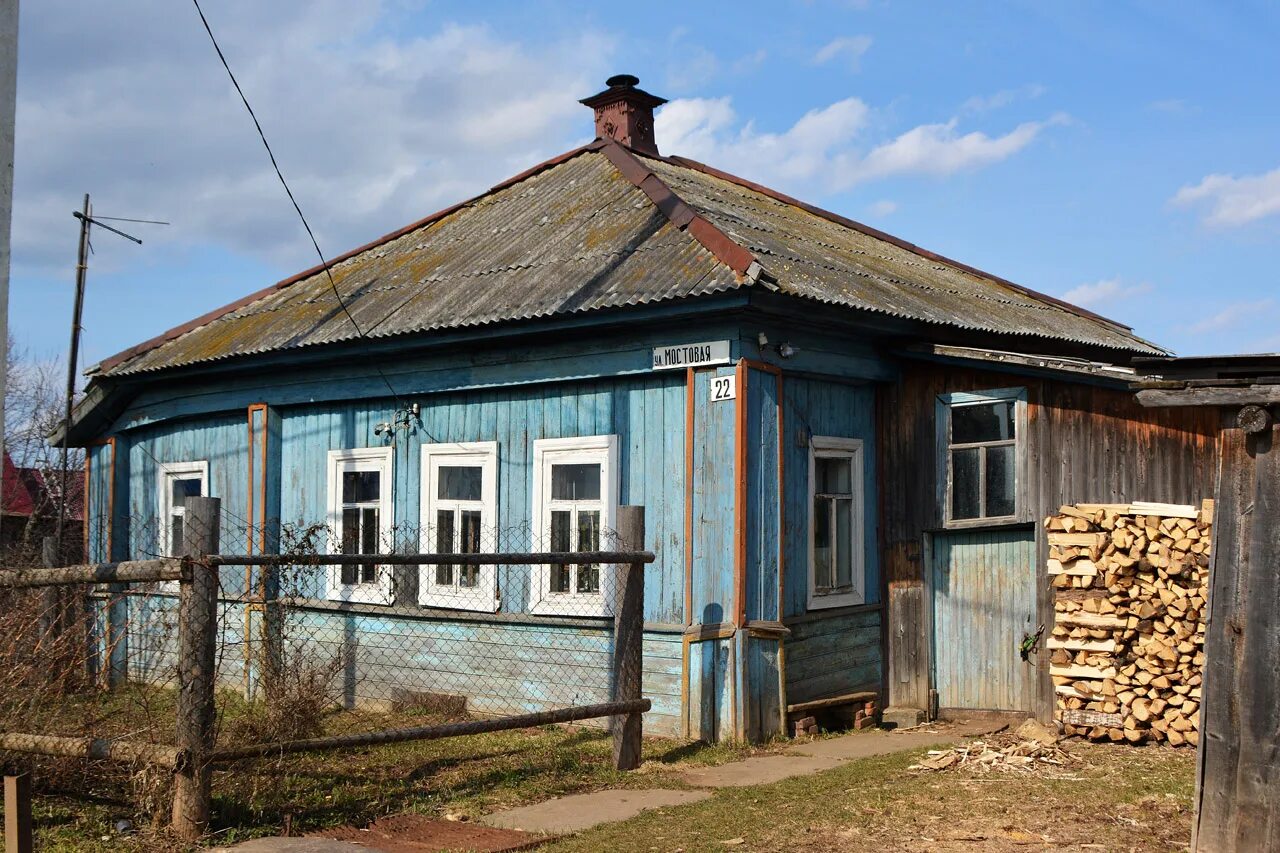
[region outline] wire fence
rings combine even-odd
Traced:
[[[162,823],[185,774],[231,764],[263,778],[256,792],[270,794],[272,775],[287,772],[292,753],[443,736],[537,723],[579,720],[596,725],[615,714],[615,755],[621,767],[638,764],[642,617],[643,514],[629,536],[602,528],[598,514],[554,518],[551,531],[486,530],[462,511],[423,530],[378,530],[375,519],[346,516],[336,525],[282,525],[269,555],[249,554],[182,559],[168,554],[226,552],[226,542],[261,543],[260,532],[216,510],[217,499],[195,499],[178,535],[151,521],[131,523],[131,535],[169,546],[135,550],[144,560],[62,570],[55,585],[24,589],[32,577],[54,578],[31,568],[0,571],[0,751],[9,768],[34,773],[37,789],[90,791],[129,802]],[[203,503],[230,525],[199,548],[201,518],[189,514]],[[634,728],[634,755],[618,756],[622,728]],[[192,784],[205,786],[204,813],[192,817],[202,827],[208,813],[208,782],[198,777]]]

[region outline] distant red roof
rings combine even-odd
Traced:
[[[2,483],[3,515],[28,517],[35,513],[38,506],[50,515],[56,512],[56,492],[48,494],[45,475],[39,468],[17,467],[7,451],[3,457],[3,479]],[[68,496],[67,517],[72,520],[80,521],[84,516],[84,478],[82,472],[71,472],[68,477]]]

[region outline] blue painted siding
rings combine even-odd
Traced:
[[[880,612],[872,608],[794,624],[791,635],[784,644],[787,703],[796,703],[843,693],[864,690],[879,691],[881,686],[882,656],[880,641]]]
[[[646,541],[656,558],[646,571],[646,620],[677,625],[683,622],[683,548],[684,400],[683,374],[673,372],[608,382],[580,382],[440,395],[424,400],[420,426],[406,439],[401,432],[394,450],[394,517],[400,547],[409,547],[420,522],[421,445],[425,442],[498,442],[498,525],[503,550],[526,550],[531,546],[533,449],[537,439],[610,434],[619,435],[620,502],[646,507]],[[329,450],[388,445],[390,440],[373,435],[376,423],[392,420],[393,401],[374,401],[281,408],[282,521],[299,529],[325,521],[327,502],[327,457]],[[528,603],[528,567],[504,567],[499,574],[502,612],[525,612]],[[321,598],[318,582],[304,592]]]
[[[711,377],[734,374],[734,367],[726,367],[695,373],[694,392],[694,421],[692,623],[710,625],[733,621],[735,532],[734,501],[736,479],[734,453],[735,437],[735,405],[729,402],[709,403]]]
[[[746,547],[747,566],[746,605],[747,618],[753,620],[778,620],[780,616],[778,594],[780,515],[785,516],[788,508],[783,507],[778,478],[778,382],[772,373],[751,369],[747,372],[746,409],[747,472]],[[790,507],[790,513],[799,512],[799,507]]]
[[[248,468],[248,428],[246,414],[237,413],[186,421],[171,421],[129,433],[128,464],[127,473],[118,472],[116,476],[127,483],[127,528],[115,535],[128,544],[128,553],[136,558],[156,556],[164,550],[159,538],[159,473],[161,464],[208,461],[209,496],[222,498],[222,511],[219,550],[225,553],[246,553],[249,545]],[[244,591],[243,574],[224,573],[224,595],[238,595]]]
[[[808,559],[809,513],[808,455],[807,438],[813,435],[862,439],[863,449],[865,602],[878,602],[880,585],[877,519],[877,453],[874,420],[874,390],[869,386],[857,386],[811,379],[786,377],[784,381],[785,478],[786,486],[784,615],[790,616],[806,612],[809,577]]]

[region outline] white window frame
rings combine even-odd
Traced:
[[[198,478],[201,482],[202,496],[209,497],[208,460],[169,463],[159,463],[157,481],[158,509],[158,535],[157,548],[158,556],[171,557],[182,555],[171,553],[171,527],[172,515],[177,508],[172,506],[172,480]],[[160,581],[158,591],[176,593],[180,587],[177,580]],[[180,513],[185,516],[185,508]]]
[[[615,530],[619,495],[619,479],[618,438],[615,434],[534,440],[533,492],[532,499],[535,549],[548,550],[550,541],[551,483],[550,466],[554,464],[600,464],[602,468],[601,493],[601,548],[607,550],[609,546],[606,538]],[[600,568],[600,590],[595,593],[578,593],[574,583],[567,593],[550,592],[551,567],[544,565],[531,567],[530,611],[537,614],[594,617],[612,616],[615,593],[615,566],[602,564]]]
[[[865,564],[866,560],[864,446],[862,439],[821,436],[811,436],[808,463],[808,586],[807,607],[812,610],[855,605],[865,603]],[[851,510],[850,541],[844,545],[851,549],[851,588],[844,590],[819,590],[816,582],[814,504],[816,493],[816,463],[819,458],[842,458],[850,460],[851,492]],[[834,538],[836,527],[832,525],[831,530]]]
[[[327,553],[340,554],[343,535],[342,524],[342,474],[349,471],[376,471],[380,472],[379,507],[379,543],[388,542],[393,528],[393,450],[390,446],[329,451],[327,463],[327,486],[328,526],[330,533]],[[380,565],[376,567],[376,581],[364,583],[342,584],[341,566],[330,565],[327,572],[326,593],[328,600],[347,602],[377,604],[391,604],[392,580],[390,567]]]
[[[497,506],[496,489],[498,454],[498,442],[469,442],[465,443],[424,443],[421,447],[420,548],[422,553],[434,553],[436,546],[434,533],[437,510],[478,508],[481,512],[482,551],[491,552],[497,526]],[[497,586],[497,565],[480,566],[476,586],[472,588],[460,587],[456,581],[462,567],[455,566],[455,584],[447,586],[436,584],[436,565],[419,566],[419,605],[426,606],[492,612],[498,609]],[[475,502],[438,499],[438,472],[440,467],[453,465],[477,466],[481,468],[481,499]]]
[[[936,403],[937,485],[939,508],[944,528],[957,529],[1015,523],[1024,519],[1026,503],[1024,492],[1024,457],[1028,432],[1027,393],[1025,386],[969,392],[955,392],[939,395]],[[1014,513],[1001,516],[980,516],[973,518],[953,519],[953,499],[952,453],[954,449],[994,445],[1010,445],[1014,447]],[[956,445],[951,445],[951,414],[954,409],[969,406],[994,404],[1000,402],[1014,402],[1014,439]],[[980,470],[979,494],[981,504],[985,506],[984,483],[986,467],[985,462]]]

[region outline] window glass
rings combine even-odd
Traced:
[[[482,501],[482,467],[474,465],[466,466],[441,466],[438,470],[438,497],[442,499],[465,501]]]
[[[170,546],[169,555],[174,556],[183,554],[183,542],[184,532],[183,515],[179,514],[172,517],[170,523]]]
[[[452,510],[441,510],[436,513],[436,529],[435,548],[437,553],[451,553],[455,552],[454,539],[454,514]],[[452,586],[454,566],[446,564],[438,564],[436,568],[436,585]]]
[[[599,500],[601,492],[601,465],[588,463],[586,464],[552,464],[551,500]]]
[[[552,552],[562,553],[574,550],[571,545],[572,515],[571,511],[563,510],[553,510],[550,515],[550,539],[549,546]],[[551,566],[551,591],[563,593],[570,591],[570,584],[572,571],[570,565]]]
[[[986,516],[996,517],[1013,515],[1015,511],[1015,461],[1015,445],[1004,445],[986,448],[986,475],[985,479],[986,495]]]
[[[844,588],[852,585],[852,572],[853,556],[851,546],[852,540],[852,501],[847,499],[835,500],[835,526],[836,558],[835,565],[836,587]]]
[[[482,512],[478,510],[461,510],[460,515],[460,531],[459,552],[469,554],[480,553],[480,548]],[[473,565],[460,566],[459,587],[474,588],[478,585],[479,566]]]
[[[186,497],[201,497],[202,481],[197,478],[172,478],[171,501],[171,509],[184,508]]]
[[[833,585],[832,561],[833,549],[830,506],[832,499],[824,497],[815,497],[813,512],[813,530],[814,574],[816,587],[820,589],[830,589]]]
[[[817,479],[817,485],[816,492],[824,494],[851,494],[851,461],[848,457],[836,458],[820,458],[815,459],[815,471]]]
[[[981,517],[980,496],[979,492],[981,447],[952,450],[952,480],[951,484],[952,510],[952,519],[969,519]]]
[[[951,411],[951,444],[957,444],[1009,440],[1014,438],[1014,401],[1000,401],[988,404],[954,406]]]
[[[600,519],[600,511],[579,511],[577,527],[578,539],[577,551],[599,551],[600,533],[599,527]],[[578,576],[577,591],[581,593],[594,593],[599,592],[599,565],[578,565]]]
[[[343,504],[375,502],[379,500],[380,471],[344,471],[342,475],[342,500]]]

